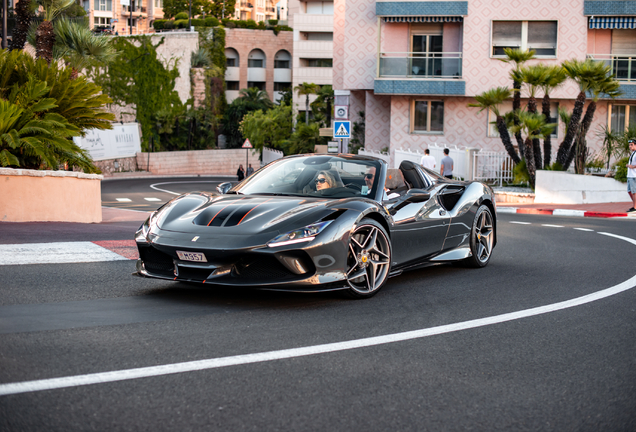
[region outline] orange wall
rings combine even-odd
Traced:
[[[80,174],[78,179],[78,173],[53,171],[15,170],[5,168],[0,170],[0,221],[11,222],[57,221],[66,222],[97,223],[102,222],[101,197],[101,176]]]
[[[589,29],[588,32],[588,44],[587,54],[611,54],[611,40],[612,30],[608,29]]]

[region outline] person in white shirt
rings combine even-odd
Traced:
[[[421,160],[420,164],[424,167],[432,170],[435,169],[436,165],[436,161],[434,157],[430,155],[430,151],[431,150],[427,149],[425,150],[425,154],[421,159]]]
[[[632,206],[627,212],[636,212],[636,140],[631,139],[628,140],[630,155],[629,159],[627,163],[627,187],[628,193],[632,201]]]

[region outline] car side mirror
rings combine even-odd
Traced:
[[[216,188],[218,192],[222,194],[226,194],[231,188],[232,187],[232,183],[230,182],[226,182],[219,184]]]
[[[392,207],[389,211],[391,215],[395,215],[399,210],[412,203],[422,203],[428,201],[430,198],[430,193],[427,192],[421,189],[411,189],[406,193],[396,205]]]

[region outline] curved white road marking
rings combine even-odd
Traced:
[[[528,222],[512,221],[511,221],[508,223],[515,224],[525,225],[529,225],[532,223]]]
[[[167,182],[157,183],[150,185],[151,188],[156,190],[159,191],[175,195],[182,195],[182,193],[178,193],[163,189],[156,187],[157,186],[161,185],[176,184],[180,184],[187,183],[185,184],[196,183],[220,183],[217,181],[182,181],[178,182]]]
[[[542,224],[541,226],[547,227],[558,228],[562,228],[565,227],[560,225],[546,224]]]
[[[151,377],[262,362],[341,351],[415,339],[506,322],[579,306],[621,293],[636,287],[636,275],[626,281],[607,289],[569,300],[539,307],[478,319],[424,329],[348,341],[274,351],[225,357],[155,366],[107,372],[6,384],[0,385],[0,396],[39,391]],[[636,245],[636,240],[609,233],[599,232],[599,234],[616,238]]]

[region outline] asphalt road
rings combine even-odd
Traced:
[[[70,387],[0,396],[0,431],[178,430],[411,431],[467,430],[634,431],[636,427],[636,303],[635,279],[636,223],[625,220],[501,214],[498,245],[488,267],[476,270],[452,266],[439,266],[395,276],[374,298],[360,301],[346,300],[334,293],[300,294],[227,289],[208,290],[191,285],[132,277],[134,261],[0,266],[0,385],[67,376]],[[130,239],[139,223],[81,224],[1,224],[0,243]],[[78,375],[113,372],[123,380],[78,386]],[[126,379],[123,371],[162,365],[146,378]],[[226,359],[204,363],[202,370],[174,373],[186,361]],[[145,198],[147,186],[140,185],[133,206]],[[347,342],[326,353],[320,347],[338,342]],[[357,348],[361,339],[372,337],[377,343]],[[111,193],[104,184],[104,197]],[[577,298],[579,303],[562,303]]]

